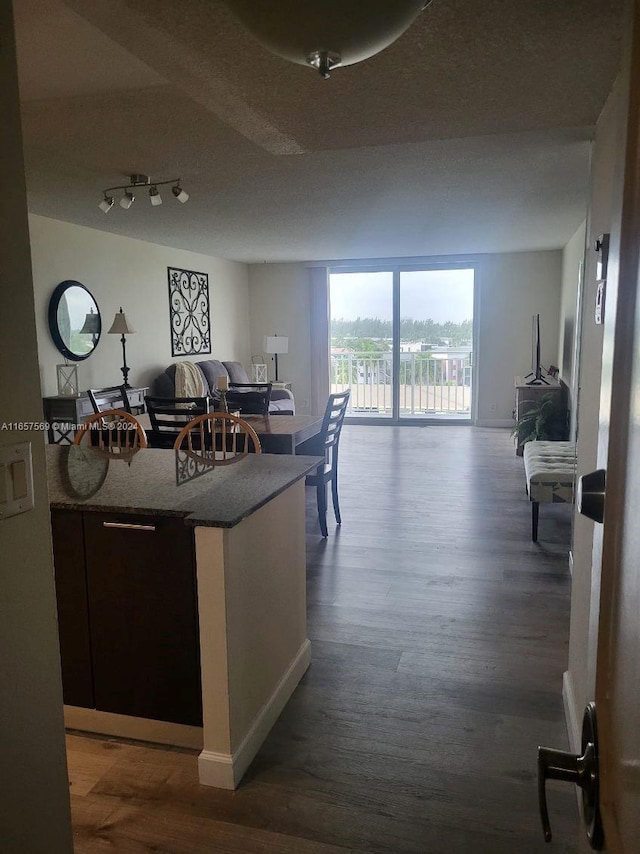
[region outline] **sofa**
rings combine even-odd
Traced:
[[[230,384],[251,382],[243,365],[237,361],[221,361],[214,359],[200,361],[195,363],[203,377],[207,394],[214,402],[215,407],[220,400],[220,393],[217,387],[217,381],[219,376],[227,376]],[[272,388],[269,406],[269,414],[295,414],[295,402],[293,393],[286,389]],[[159,397],[175,397],[175,375],[176,367],[175,363],[170,365],[152,382],[152,395]]]

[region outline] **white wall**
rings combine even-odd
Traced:
[[[296,412],[300,414],[310,413],[311,381],[310,352],[310,270],[301,263],[271,264],[249,265],[249,280],[251,315],[251,351],[253,355],[261,355],[263,350],[263,336],[276,334],[287,336],[289,340],[289,353],[279,357],[279,379],[292,382],[296,403]],[[266,357],[269,379],[274,380],[274,367],[271,355]]]
[[[532,356],[532,316],[540,313],[541,347],[541,363],[546,367],[556,363],[558,348],[558,320],[560,305],[562,253],[558,251],[547,251],[486,255],[480,257],[478,314],[479,332],[477,347],[477,403],[477,425],[513,425],[512,414],[514,406],[514,375],[524,375],[531,370]]]
[[[541,313],[542,361],[546,366],[557,361],[561,282],[562,252],[558,250],[478,256],[478,289],[479,339],[477,343],[478,363],[478,424],[511,426],[514,403],[514,375],[529,372],[531,363],[531,322],[533,313]],[[280,376],[293,381],[297,412],[307,412],[310,395],[310,327],[309,270],[302,264],[264,264],[249,266],[252,353],[261,353],[263,335],[276,333],[289,336],[289,354],[280,359]]]
[[[573,354],[575,338],[577,331],[576,305],[580,265],[584,258],[586,222],[583,222],[564,248],[562,256],[562,283],[559,326],[558,332],[559,336],[558,357],[559,376],[571,391],[574,367],[573,362]]]
[[[613,209],[613,198],[616,185],[616,160],[618,143],[624,129],[623,92],[619,80],[607,101],[598,122],[593,150],[585,264],[579,387],[577,406],[578,417],[577,436],[577,477],[596,469],[602,359],[603,327],[594,323],[594,310],[596,294],[596,255],[593,249],[595,239],[599,234],[610,231]],[[575,743],[579,736],[578,728],[585,704],[594,697],[594,675],[589,656],[594,654],[595,634],[590,625],[594,523],[574,510],[572,597],[568,672],[565,677],[565,701],[573,729],[570,735]],[[597,588],[599,578],[593,578]],[[600,566],[597,558],[594,565]]]
[[[122,382],[122,355],[120,336],[107,334],[115,313],[122,307],[137,333],[127,337],[127,362],[131,369],[129,381],[132,386],[146,386],[175,359],[171,354],[167,268],[171,266],[207,273],[209,278],[212,354],[186,357],[193,361],[211,358],[242,361],[248,366],[250,360],[248,278],[247,265],[149,243],[30,214],[29,220],[35,296],[36,321],[41,379],[44,396],[57,394],[55,365],[64,361],[52,341],[47,322],[49,300],[56,286],[65,279],[77,280],[88,288],[96,300],[102,316],[103,333],[94,354],[77,365],[81,389],[114,385]]]
[[[0,803],[0,848],[4,854],[60,854],[73,851],[62,710],[62,694],[43,433],[1,429],[0,448],[30,441],[32,449],[35,499],[34,509],[0,521],[0,768],[2,777]],[[25,184],[21,142],[17,80],[10,3],[0,3],[0,99],[3,105],[0,126],[0,158],[8,179],[0,196],[0,281],[4,306],[0,314],[0,423],[42,420],[30,263]]]

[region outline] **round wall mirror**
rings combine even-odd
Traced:
[[[77,281],[67,280],[59,284],[54,291],[50,300],[48,318],[51,335],[58,350],[68,359],[75,361],[85,360],[93,352],[100,338],[101,332],[101,317],[96,301],[86,287]]]

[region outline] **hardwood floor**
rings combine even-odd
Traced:
[[[538,744],[567,748],[561,693],[568,643],[570,508],[566,505],[542,505],[538,544],[530,541],[530,505],[525,495],[522,459],[516,457],[507,431],[458,427],[346,427],[341,439],[339,488],[343,525],[337,530],[329,509],[329,539],[320,539],[313,488],[307,491],[309,634],[314,662],[235,793],[199,786],[195,753],[68,735],[68,751],[76,852],[241,852],[245,854],[468,854],[525,854],[544,851],[585,852],[573,786],[549,784],[549,802],[554,842],[544,845],[537,812],[536,751]]]

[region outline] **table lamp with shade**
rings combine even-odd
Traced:
[[[125,388],[131,387],[128,381],[129,368],[126,362],[126,335],[135,333],[135,330],[128,321],[123,311],[122,306],[115,315],[114,320],[107,334],[120,334],[122,347],[123,363],[121,370],[123,374]]]
[[[265,353],[274,356],[275,366],[275,381],[279,382],[278,367],[278,354],[288,354],[288,337],[275,335],[273,336],[264,336],[264,341],[263,348]]]

